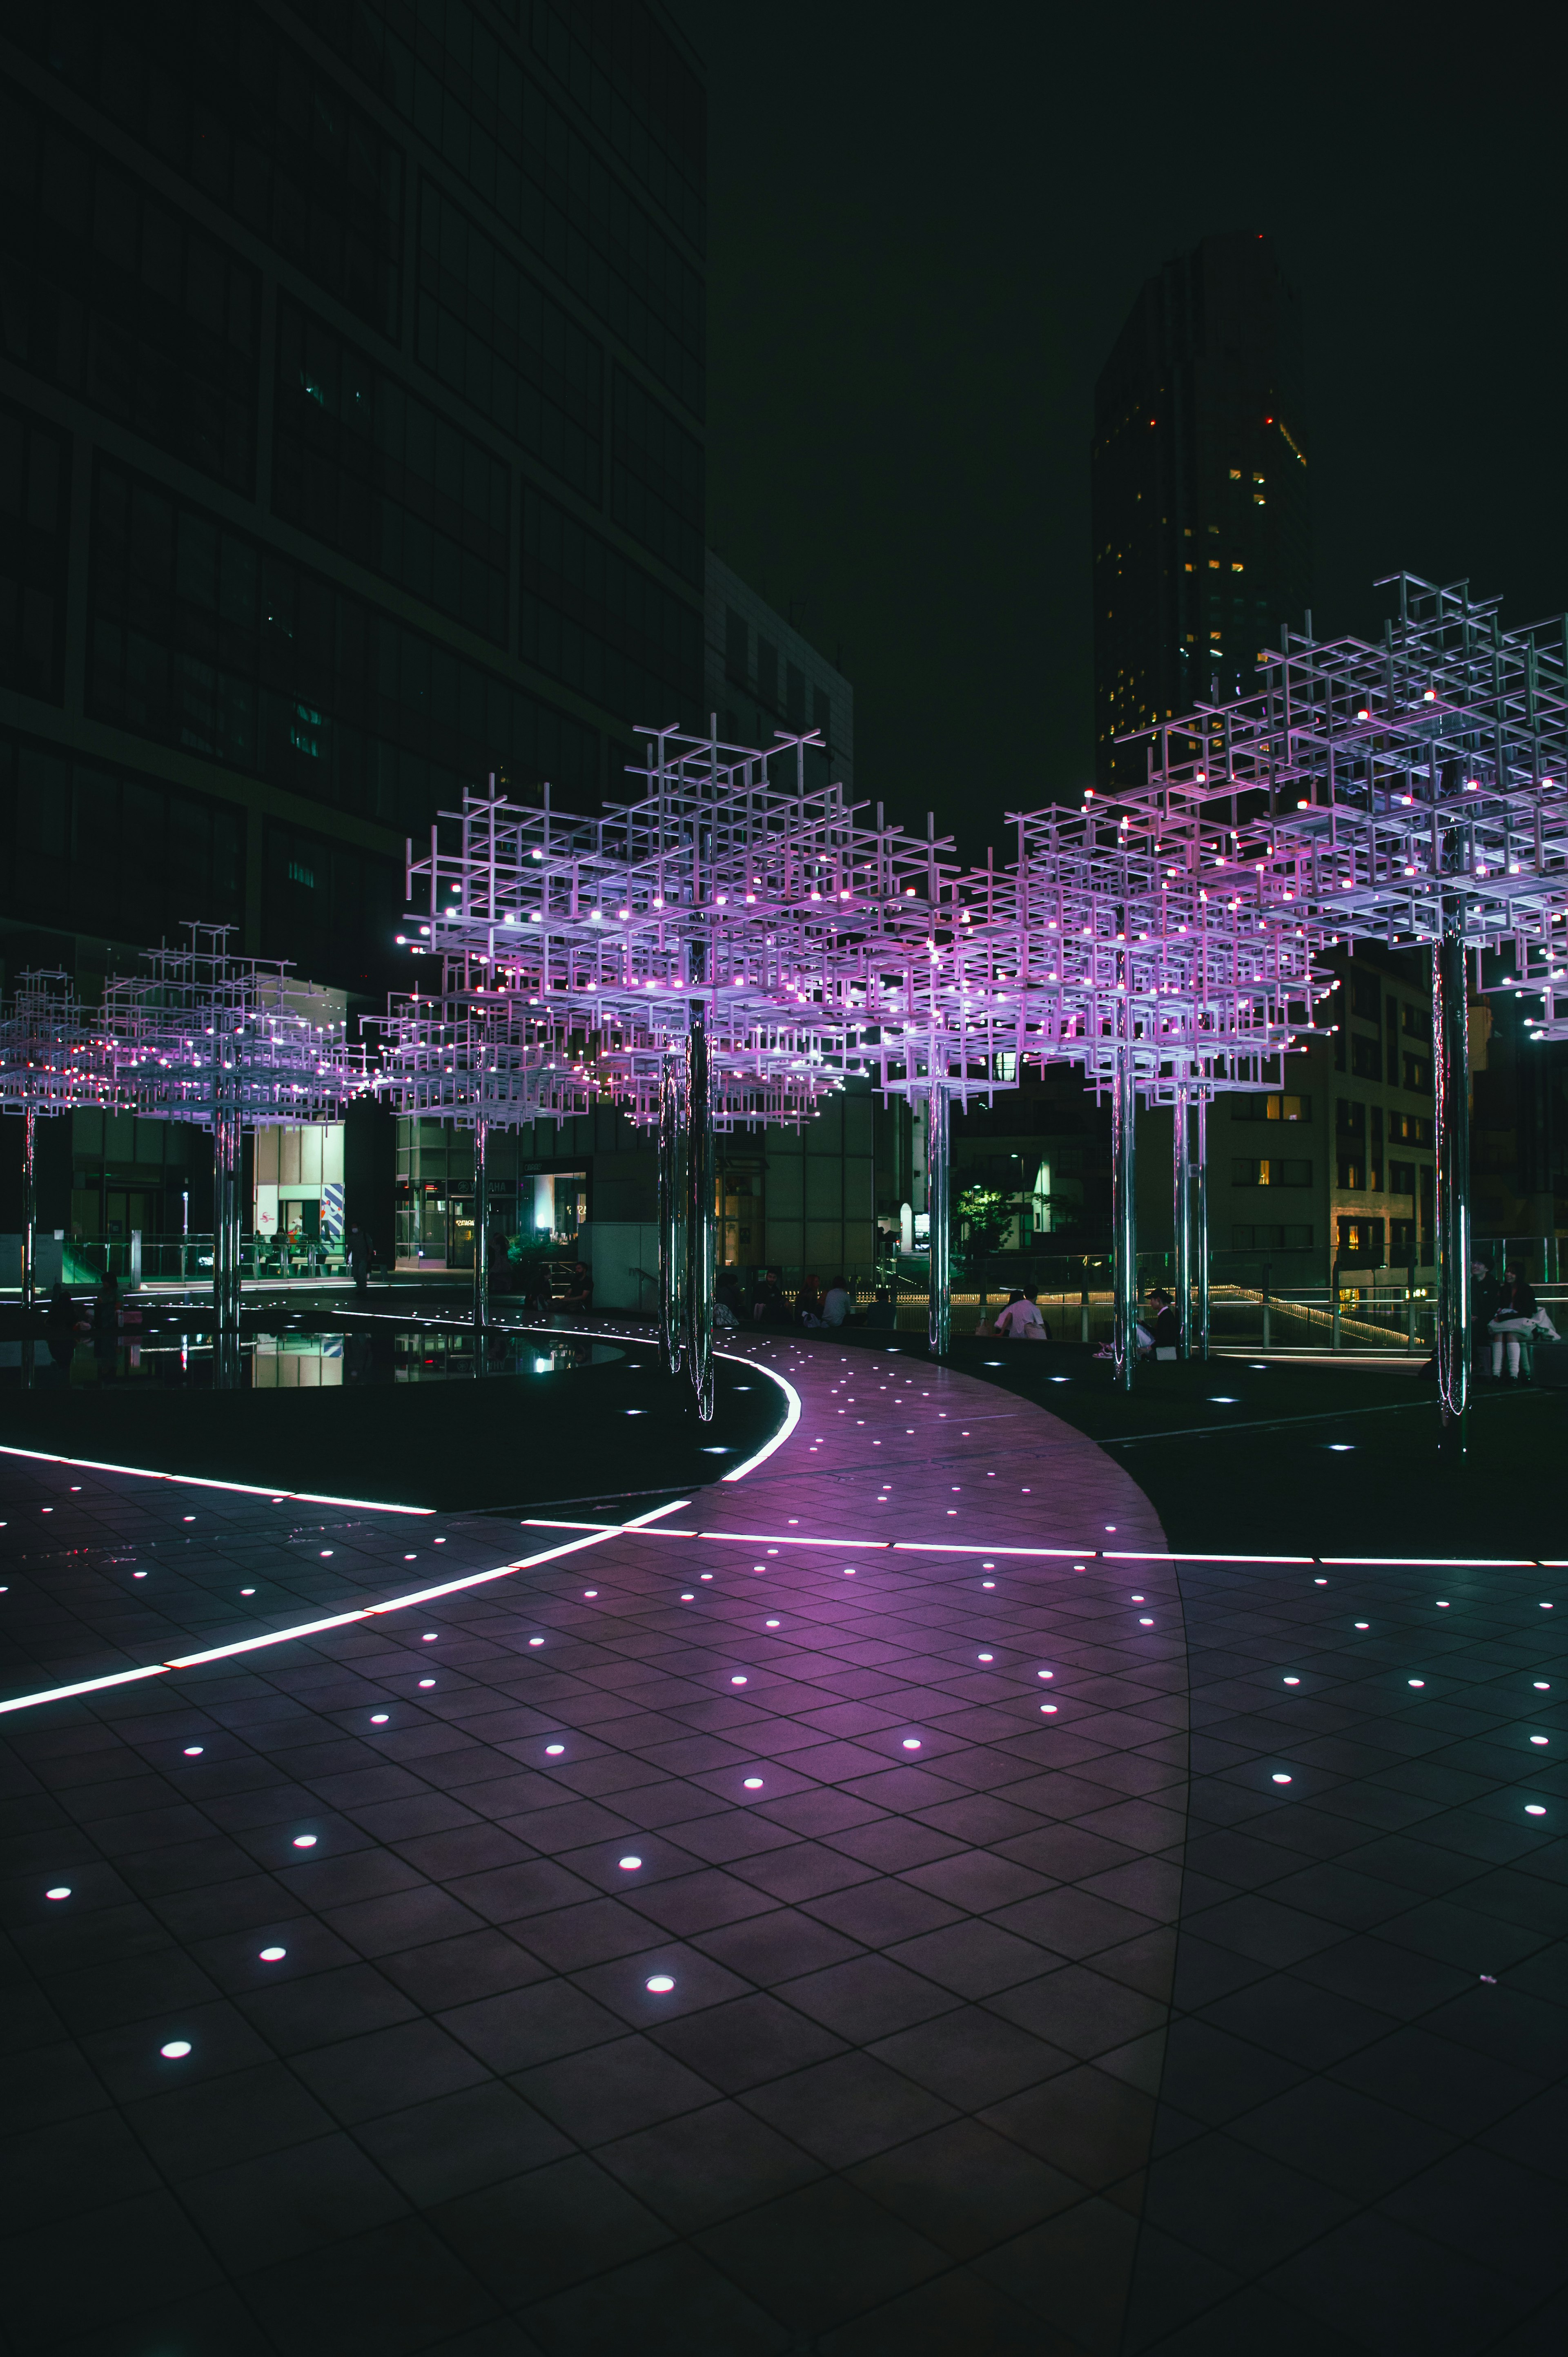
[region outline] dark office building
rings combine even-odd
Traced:
[[[1239,234],[1209,238],[1146,281],[1097,383],[1091,462],[1097,781],[1104,787],[1144,769],[1140,752],[1113,749],[1118,736],[1209,700],[1222,701],[1253,690],[1257,659],[1288,624],[1299,630],[1311,596],[1308,450],[1303,411],[1300,308],[1265,237]]]
[[[406,838],[489,772],[592,806],[619,785],[633,721],[703,716],[704,97],[697,60],[653,0],[53,0],[6,15],[0,69],[0,988],[29,963],[71,967],[90,996],[105,969],[191,918],[233,923],[244,951],[287,958],[322,984],[375,999],[388,984]]]

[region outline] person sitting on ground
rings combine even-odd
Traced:
[[[566,1312],[576,1315],[591,1310],[593,1302],[593,1279],[591,1270],[580,1259],[568,1265],[567,1288],[560,1306]]]
[[[851,1299],[843,1276],[839,1275],[833,1279],[824,1298],[822,1308],[822,1322],[825,1327],[834,1329],[841,1327],[847,1321],[851,1306]]]
[[[1036,1303],[1026,1290],[1013,1287],[1007,1303],[995,1318],[993,1331],[997,1336],[1011,1339],[1039,1340],[1048,1340],[1048,1329]]]

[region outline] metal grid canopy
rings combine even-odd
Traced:
[[[1556,984],[1568,974],[1568,619],[1503,630],[1495,600],[1473,601],[1466,586],[1439,587],[1407,574],[1391,577],[1398,602],[1380,645],[1350,638],[1325,643],[1293,634],[1262,662],[1263,684],[1253,695],[1138,733],[1148,748],[1147,782],[1103,805],[1130,839],[1161,850],[1211,890],[1233,880],[1243,905],[1300,913],[1308,936],[1431,948],[1433,973],[1437,1160],[1438,1363],[1445,1440],[1462,1449],[1468,1386],[1470,1262],[1466,953],[1501,948],[1511,946],[1518,974],[1552,993],[1539,1033],[1558,1028]]]
[[[228,947],[231,928],[190,923],[187,943],[145,951],[145,975],[112,977],[104,985],[102,1029],[112,1047],[119,1102],[143,1117],[184,1122],[212,1131],[214,1141],[214,1297],[220,1329],[237,1329],[240,1290],[241,1142],[243,1132],[264,1125],[310,1125],[338,1119],[352,1084],[340,1034],[314,1026],[290,1005],[291,984],[286,964],[237,956]]]
[[[113,1102],[115,1086],[113,1055],[102,1026],[91,1021],[76,996],[70,977],[62,971],[26,970],[18,977],[9,1013],[0,1020],[0,1110],[21,1114],[23,1122],[23,1182],[20,1291],[23,1308],[30,1307],[36,1297],[36,1124],[39,1114],[49,1116]]]

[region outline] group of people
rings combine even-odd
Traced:
[[[1472,1263],[1472,1329],[1479,1374],[1486,1374],[1485,1358],[1489,1346],[1489,1371],[1492,1380],[1502,1380],[1506,1356],[1508,1382],[1522,1381],[1521,1361],[1525,1342],[1537,1335],[1554,1341],[1561,1339],[1521,1270],[1515,1265],[1506,1265],[1500,1285],[1488,1265],[1478,1261]]]

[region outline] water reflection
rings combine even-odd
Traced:
[[[171,1321],[107,1343],[101,1338],[51,1336],[46,1348],[0,1340],[0,1388],[87,1389],[125,1384],[267,1390],[345,1387],[370,1383],[471,1381],[478,1378],[554,1375],[618,1361],[626,1354],[615,1346],[581,1338],[529,1336],[493,1330],[476,1337],[471,1329],[397,1328],[381,1324],[343,1331],[309,1330],[300,1328],[242,1334],[237,1340],[238,1369],[226,1376],[216,1358],[211,1329],[183,1329]]]

